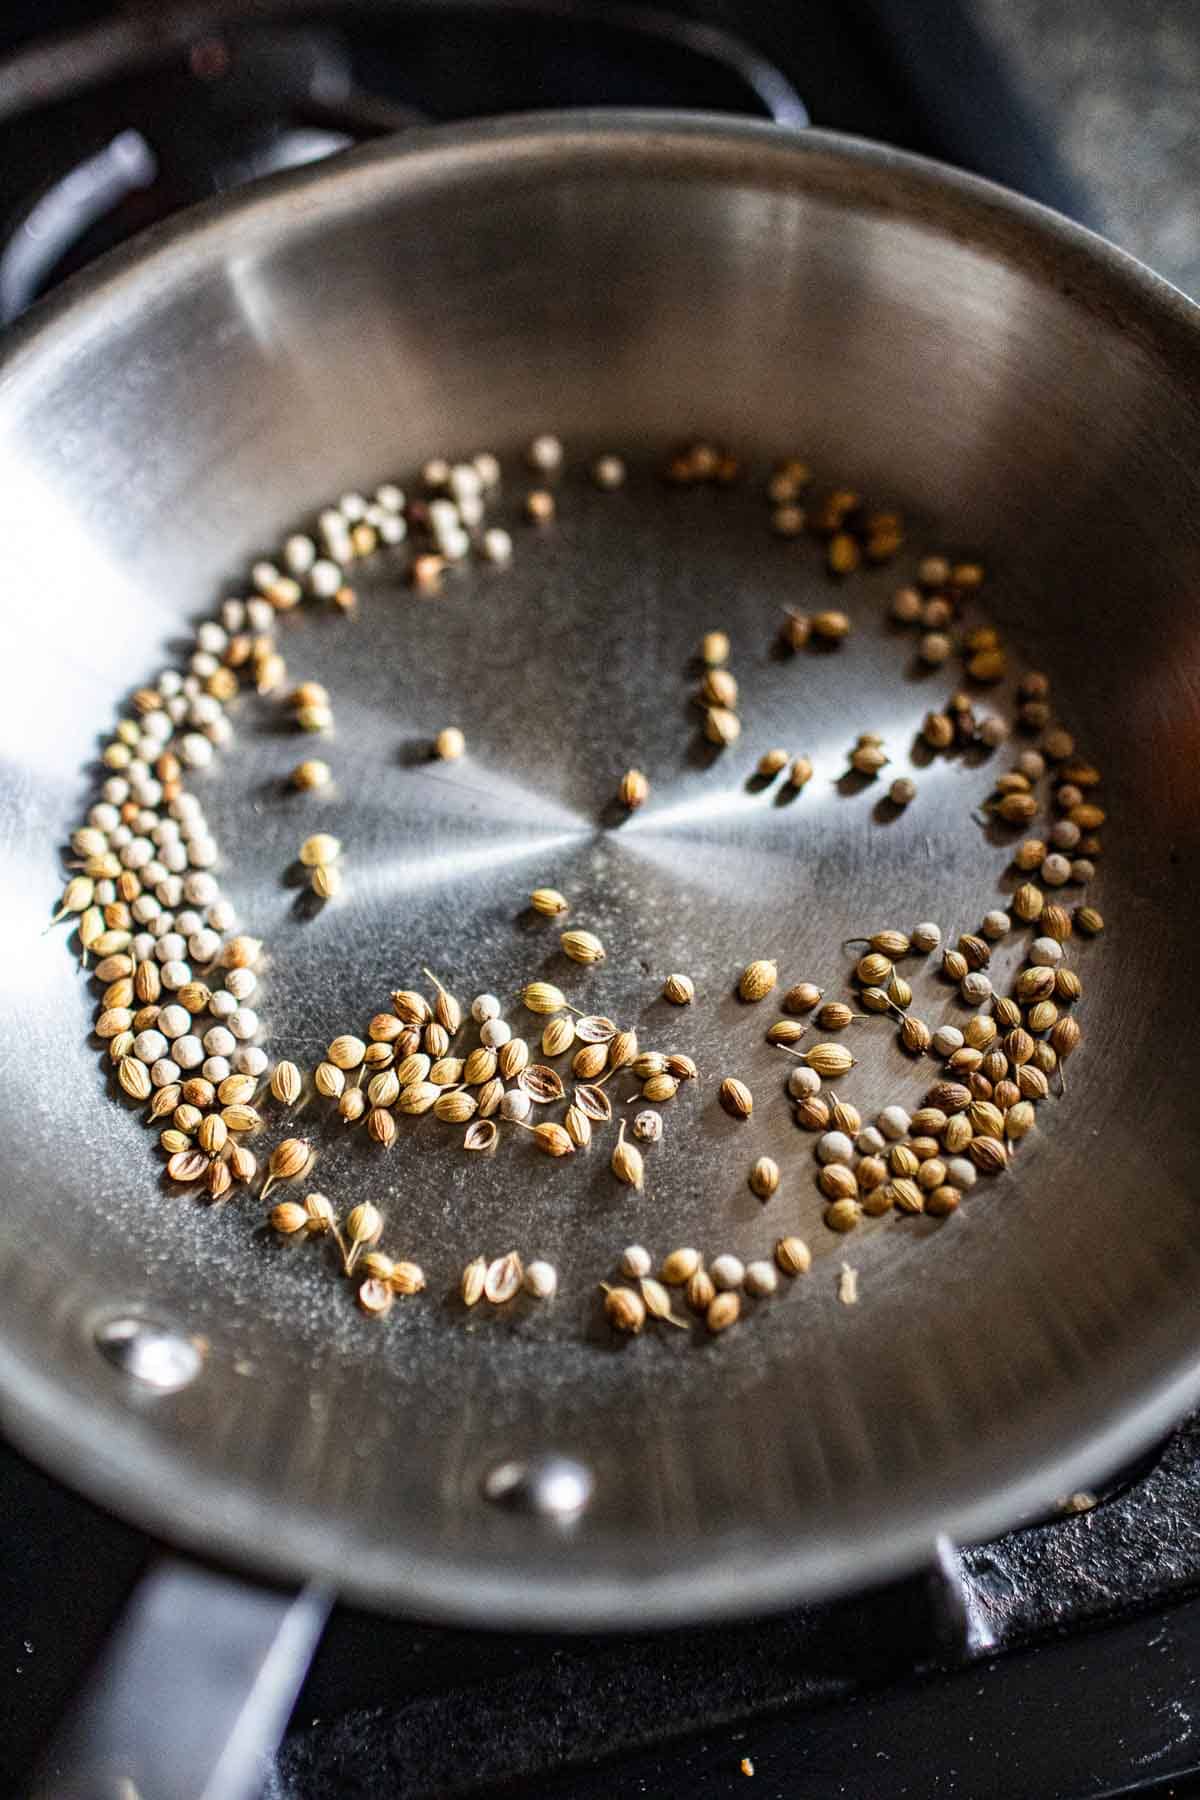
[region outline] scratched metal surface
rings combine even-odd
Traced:
[[[328,1575],[357,1595],[452,1616],[582,1624],[729,1612],[913,1563],[939,1529],[981,1534],[1039,1506],[1150,1437],[1195,1389],[1194,1111],[1181,1104],[1197,1060],[1181,1005],[1195,972],[1196,794],[1180,776],[1197,737],[1196,648],[1184,599],[1197,581],[1197,328],[1185,303],[1082,234],[979,186],[870,149],[725,126],[610,121],[430,137],[268,186],[90,277],[19,337],[0,378],[0,506],[14,563],[9,642],[29,669],[6,719],[5,1205],[0,1223],[0,1397],[6,1426],[48,1463],[143,1522],[263,1568]],[[300,800],[279,787],[302,748],[263,707],[239,705],[237,750],[202,788],[244,918],[271,946],[261,1003],[273,1050],[308,1064],[428,963],[464,998],[548,972],[578,998],[695,1057],[704,1078],[672,1103],[640,1197],[611,1182],[603,1143],[564,1168],[517,1139],[486,1161],[459,1155],[449,1128],[421,1121],[385,1156],[309,1108],[326,1192],[380,1203],[390,1244],[425,1264],[431,1295],[370,1325],[317,1251],[268,1242],[254,1200],[213,1212],[157,1186],[148,1135],[112,1098],[85,1035],[90,998],[59,937],[40,935],[62,837],[86,801],[82,770],[118,695],[159,667],[172,637],[312,506],[444,448],[509,451],[503,507],[520,501],[513,447],[550,425],[579,459],[600,446],[631,455],[629,488],[600,496],[569,475],[553,530],[522,533],[511,571],[475,571],[420,602],[381,564],[350,623],[303,613],[286,624],[288,665],[334,691],[336,791]],[[1106,767],[1112,824],[1095,895],[1112,925],[1079,952],[1086,1043],[1011,1179],[979,1186],[949,1225],[893,1220],[838,1241],[821,1228],[808,1141],[792,1125],[764,1008],[739,1007],[731,983],[752,954],[841,991],[848,932],[929,917],[968,928],[1004,889],[1005,840],[973,821],[993,768],[964,758],[917,768],[919,801],[900,819],[838,778],[855,733],[877,728],[907,769],[915,725],[949,682],[921,675],[882,615],[891,571],[845,588],[856,630],[839,652],[777,657],[778,609],[830,596],[813,549],[771,540],[756,492],[665,494],[650,471],[665,442],[695,430],[728,438],[754,462],[800,447],[819,471],[907,511],[917,537],[980,553],[994,576],[988,604],[1013,643],[1054,677],[1065,721]],[[615,1344],[600,1322],[595,1285],[627,1240],[763,1253],[787,1229],[814,1245],[815,1268],[717,1344],[681,1331]],[[138,1301],[208,1337],[205,1376],[172,1400],[134,1402],[89,1345],[98,1312]],[[593,1506],[565,1536],[483,1505],[479,1477],[498,1457],[546,1447],[582,1454],[597,1476]],[[560,1265],[555,1304],[463,1318],[452,1291],[468,1255],[516,1246]],[[730,630],[746,728],[738,748],[715,757],[697,742],[689,660],[701,628]],[[866,1112],[925,1085],[877,1019],[853,1029],[860,1066],[840,1089]],[[522,905],[539,881],[561,886],[611,951],[602,970],[575,970]],[[320,824],[346,841],[346,896],[314,916],[286,874],[299,838]],[[791,805],[747,782],[759,751],[777,741],[813,756],[817,778]],[[651,773],[652,801],[624,822],[606,804],[630,761]],[[716,1080],[736,1071],[757,1094],[754,1120],[738,1127],[715,1107]],[[786,1173],[766,1208],[744,1186],[750,1159],[768,1150]],[[460,765],[431,767],[423,747],[450,720],[470,739]],[[655,999],[669,969],[692,973],[701,998],[682,1014]],[[919,1009],[934,1022],[959,1010],[933,975],[914,974]],[[860,1269],[859,1308],[835,1300],[841,1258]]]

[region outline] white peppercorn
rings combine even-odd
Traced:
[[[525,1268],[523,1282],[524,1291],[535,1298],[543,1300],[553,1298],[557,1288],[558,1281],[557,1272],[552,1264],[541,1259],[530,1262]]]
[[[159,1031],[168,1039],[172,1040],[181,1037],[187,1033],[191,1024],[190,1015],[182,1005],[170,1004],[159,1009],[157,1024]]]
[[[532,440],[527,449],[526,457],[530,467],[543,472],[552,472],[561,468],[564,458],[564,447],[560,439],[552,434],[547,433],[539,435]]]
[[[889,1105],[880,1112],[876,1121],[877,1127],[888,1140],[897,1141],[907,1136],[911,1128],[911,1120],[909,1114],[900,1105]]]
[[[710,1265],[709,1272],[714,1286],[720,1291],[731,1291],[741,1287],[745,1274],[745,1268],[740,1259],[731,1253],[724,1253],[717,1256]]]
[[[910,941],[914,949],[923,954],[928,954],[937,950],[941,943],[942,935],[940,927],[935,922],[925,921],[914,926],[910,936]]]
[[[775,1292],[778,1285],[778,1275],[774,1263],[764,1260],[754,1260],[747,1264],[744,1273],[744,1288],[747,1293],[757,1297],[764,1297]]]

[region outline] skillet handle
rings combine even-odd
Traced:
[[[266,1760],[279,1741],[331,1607],[326,1590],[279,1591],[167,1556],[143,1577],[75,1706],[50,1746],[34,1789],[34,1800],[253,1800],[265,1778]]]

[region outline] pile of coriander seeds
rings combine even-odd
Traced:
[[[492,1153],[546,1155],[569,1174],[578,1157],[603,1154],[614,1182],[642,1193],[657,1157],[689,1154],[668,1108],[711,1096],[748,1138],[744,1180],[778,1226],[769,1244],[615,1253],[609,1270],[555,1269],[534,1245],[497,1252],[466,1240],[458,1269],[435,1271],[434,1292],[456,1283],[463,1307],[552,1300],[565,1283],[589,1289],[615,1331],[695,1324],[719,1334],[813,1263],[784,1216],[790,1171],[754,1150],[755,1078],[735,1067],[703,1070],[673,1041],[643,1045],[631,1025],[586,1011],[582,993],[494,968],[478,974],[497,989],[462,1005],[433,972],[406,970],[371,1020],[331,1020],[327,1053],[312,1070],[263,1050],[259,985],[270,951],[241,925],[214,872],[222,858],[189,780],[233,747],[233,721],[250,694],[287,711],[298,730],[321,740],[333,729],[336,699],[321,682],[288,679],[288,615],[301,608],[353,615],[356,568],[391,565],[420,593],[436,593],[453,568],[479,559],[500,569],[555,528],[564,446],[548,434],[529,445],[525,525],[509,531],[489,517],[502,488],[495,456],[427,463],[409,493],[394,483],[342,497],[250,570],[249,591],[198,627],[191,658],[139,688],[104,751],[100,793],[72,839],[59,917],[72,921],[82,959],[99,988],[95,1029],[123,1097],[145,1108],[170,1182],[216,1203],[259,1191],[276,1234],[309,1244],[372,1316],[430,1288],[410,1246],[384,1248],[384,1210],[360,1191],[339,1201],[310,1184],[326,1133],[353,1129],[386,1154],[430,1116],[456,1129],[482,1170]],[[1046,676],[1022,673],[1011,721],[977,697],[1009,675],[1008,654],[996,628],[962,620],[986,585],[980,564],[925,555],[888,607],[928,669],[960,661],[962,686],[914,726],[932,757],[974,748],[999,756],[1014,731],[1023,745],[979,797],[980,817],[1012,832],[1015,885],[1004,905],[940,926],[847,919],[865,933],[842,970],[781,971],[766,955],[728,974],[748,1008],[784,994],[764,1035],[779,1063],[778,1098],[791,1107],[828,1231],[842,1236],[885,1214],[949,1219],[980,1178],[1009,1174],[1046,1101],[1060,1096],[1081,1034],[1074,1013],[1084,987],[1072,953],[1104,923],[1077,895],[1094,880],[1105,816],[1096,794],[1102,777],[1056,720]],[[834,582],[903,552],[904,522],[845,488],[817,492],[806,464],[789,457],[767,476],[765,521],[779,537],[815,539]],[[753,694],[736,674],[738,646],[717,618],[698,644],[700,733],[721,759],[749,756],[746,772],[801,795],[814,777],[809,746],[753,746]],[[887,1029],[930,1076],[918,1106],[892,1099],[865,1120],[848,1091],[856,1032]],[[823,648],[830,681],[855,627],[849,610],[783,607],[763,625],[789,655]],[[586,899],[541,886],[527,897],[569,962],[585,970],[614,953],[588,925]],[[920,804],[920,779],[893,771],[901,752],[867,728],[847,748],[847,773],[901,808]],[[315,900],[336,907],[353,876],[353,822],[345,840],[312,830],[297,849]],[[670,483],[728,486],[748,478],[739,458],[715,445],[689,444],[662,471]],[[650,979],[646,990],[683,1009],[711,1001],[685,969]],[[1025,958],[1008,993],[992,990],[992,947],[1022,933]],[[655,769],[628,767],[614,795],[628,813],[653,805]],[[461,707],[431,742],[430,755],[450,764],[463,756],[472,728]],[[955,996],[962,1024],[927,1025],[914,981]],[[288,777],[297,794],[318,793],[333,777],[325,757],[305,757]],[[608,454],[592,465],[595,487],[613,492],[631,480],[622,458]],[[847,1304],[857,1299],[856,1271],[843,1263],[836,1290]],[[305,1106],[304,1136],[286,1115]]]

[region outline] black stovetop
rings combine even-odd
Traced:
[[[1192,1419],[1142,1466],[1111,1480],[1100,1505],[955,1554],[907,1582],[857,1598],[731,1626],[640,1637],[560,1638],[461,1632],[335,1610],[266,1786],[268,1800],[354,1800],[354,1796],[567,1795],[751,1796],[1072,1800],[1084,1795],[1200,1792],[1200,1736],[1193,1737],[1200,1638],[1200,1423]],[[924,0],[918,11],[882,0],[828,0],[812,5],[696,0],[671,15],[583,0],[528,0],[518,9],[448,0],[254,9],[232,27],[210,20],[172,41],[165,5],[125,7],[119,58],[108,10],[81,0],[59,7],[12,4],[0,19],[0,52],[44,58],[0,69],[0,316],[11,316],[46,286],[144,223],[262,171],[407,122],[564,104],[639,103],[720,107],[861,132],[975,169],[1086,219],[1090,212],[954,0]],[[0,1444],[0,1719],[0,1794],[20,1793],[37,1754],[155,1546],[39,1474]],[[53,23],[83,30],[65,56],[29,36]]]
[[[1100,1493],[1099,1504],[955,1554],[909,1580],[854,1598],[732,1625],[640,1636],[562,1637],[458,1631],[335,1609],[265,1788],[265,1800],[447,1800],[475,1797],[747,1796],[747,1800],[930,1800],[1082,1800],[1083,1795],[1200,1795],[1200,1416]],[[8,1527],[0,1569],[0,1793],[15,1794],[155,1546],[0,1448],[0,1514]],[[750,1758],[755,1786],[746,1789],[741,1761]]]

